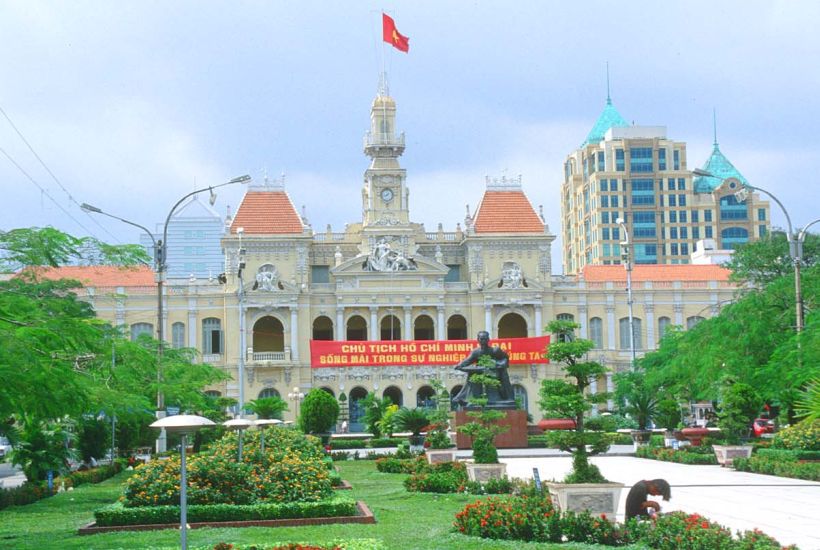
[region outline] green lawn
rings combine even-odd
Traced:
[[[352,483],[354,498],[365,501],[374,513],[378,522],[374,525],[329,525],[316,527],[224,529],[200,529],[189,531],[189,547],[209,548],[219,542],[247,545],[253,544],[270,545],[276,542],[326,543],[336,539],[374,539],[382,541],[384,547],[391,550],[483,549],[544,548],[579,549],[605,548],[594,545],[570,544],[529,544],[484,540],[452,533],[451,526],[455,513],[477,497],[462,495],[437,495],[408,493],[402,486],[403,475],[377,473],[373,461],[339,462],[342,477]],[[178,548],[179,531],[169,530],[142,533],[128,532],[79,537],[76,528],[93,520],[93,510],[117,499],[126,473],[107,481],[96,485],[86,485],[35,504],[0,511],[0,548],[29,549],[95,549]]]

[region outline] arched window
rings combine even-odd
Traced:
[[[151,336],[153,333],[153,325],[149,323],[135,323],[130,326],[131,336],[131,340],[136,341],[140,335],[145,334]]]
[[[721,231],[721,247],[724,249],[734,249],[743,244],[747,243],[749,239],[748,236],[748,230],[740,227],[730,227]]]
[[[499,320],[498,329],[498,338],[511,338],[528,337],[527,321],[522,316],[516,313],[507,313]]]
[[[620,350],[631,350],[629,338],[630,333],[629,328],[629,321],[628,317],[619,319],[619,330]],[[634,347],[637,351],[643,348],[641,346],[642,340],[642,323],[641,318],[633,317],[634,337],[635,342]]]
[[[333,390],[330,387],[324,386],[320,388],[323,392],[324,391],[335,398],[335,394]]]
[[[328,341],[333,340],[333,324],[330,318],[326,316],[319,316],[314,321],[312,334],[314,340],[326,340]]]
[[[418,388],[417,395],[416,406],[420,408],[435,408],[435,403],[433,398],[435,393],[432,387],[426,385]]]
[[[521,405],[522,410],[528,411],[528,397],[527,392],[525,387],[519,384],[514,384],[512,387],[515,401]]]
[[[353,341],[363,341],[367,340],[367,324],[364,318],[358,315],[353,315],[347,320],[346,335],[346,340]]]
[[[253,328],[253,349],[254,353],[271,352],[280,352],[284,351],[284,328],[280,320],[271,316],[264,316],[255,322]]]
[[[450,316],[447,322],[447,339],[452,340],[462,340],[468,338],[467,325],[466,319],[462,315],[457,314]]]
[[[433,319],[427,315],[420,315],[415,319],[414,326],[414,340],[431,340],[435,339]]]
[[[384,389],[383,396],[385,398],[390,398],[391,402],[399,407],[403,406],[403,395],[401,390],[396,386],[390,386]]]
[[[574,315],[567,313],[561,313],[556,316],[556,320],[562,321],[575,323]],[[575,333],[573,329],[568,334],[558,335],[558,340],[563,342],[570,341],[575,338]]]
[[[349,425],[349,432],[360,432],[364,430],[363,418],[365,411],[363,401],[368,393],[364,388],[357,386],[351,390],[348,403],[350,424]]]
[[[692,328],[700,322],[704,320],[704,318],[700,316],[691,316],[686,319],[686,324],[687,330]]]
[[[181,322],[176,322],[172,324],[172,347],[177,349],[185,347],[185,324]]]
[[[401,331],[401,325],[397,317],[391,314],[382,318],[380,325],[380,332],[381,340],[402,340]]]
[[[272,388],[266,388],[261,390],[257,397],[260,399],[264,398],[277,397],[281,397],[280,393],[276,389]]]
[[[602,319],[597,317],[592,317],[589,322],[590,338],[594,343],[596,349],[604,349],[603,338],[603,324]]]
[[[658,330],[659,338],[662,339],[671,325],[671,318],[663,316],[658,319]]]
[[[210,398],[215,399],[221,397],[221,392],[214,390],[208,390],[204,392],[207,397]]]
[[[211,317],[203,320],[202,325],[203,334],[202,347],[202,353],[207,355],[216,354],[221,354],[223,349],[223,335],[221,327],[221,319]]]

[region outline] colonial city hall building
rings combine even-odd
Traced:
[[[170,345],[199,348],[203,360],[225,370],[232,380],[209,389],[216,394],[244,399],[303,392],[318,386],[337,396],[346,394],[351,430],[362,429],[360,400],[370,391],[409,407],[426,404],[432,395],[431,380],[440,380],[453,395],[461,388],[466,376],[447,365],[412,365],[400,364],[311,367],[311,340],[377,341],[474,339],[479,330],[488,330],[492,338],[541,337],[546,324],[554,318],[571,319],[580,324],[579,336],[595,341],[592,357],[607,366],[611,372],[592,385],[591,392],[611,390],[613,373],[629,367],[631,356],[624,266],[620,265],[585,265],[572,276],[552,275],[551,247],[555,237],[528,200],[521,179],[490,180],[473,214],[452,232],[430,231],[412,221],[407,174],[398,161],[405,148],[404,135],[396,131],[396,102],[382,90],[372,103],[370,129],[364,139],[364,152],[370,159],[362,185],[362,218],[341,232],[316,232],[297,212],[282,182],[251,185],[222,237],[226,279],[169,279],[162,323]],[[728,271],[716,265],[636,265],[632,273],[637,353],[656,348],[665,330],[672,325],[688,326],[717,313],[721,305],[732,299],[736,288],[728,282]],[[80,279],[99,316],[129,327],[132,335],[156,332],[156,289],[153,271],[87,267],[58,269],[59,274]],[[511,364],[510,377],[517,396],[538,421],[538,390],[542,379],[561,376],[556,364]],[[683,163],[675,175],[691,181]],[[294,401],[285,417],[294,418]]]

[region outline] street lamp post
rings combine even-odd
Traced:
[[[624,236],[624,240],[620,242],[622,260],[626,271],[627,283],[627,298],[631,362],[634,369],[636,357],[633,309],[633,302],[631,274],[633,268],[631,254],[631,243],[629,233],[623,218],[617,218],[616,223],[620,226]]]
[[[733,195],[740,202],[745,202],[750,192],[756,191],[765,194],[775,201],[782,211],[786,219],[787,225],[787,241],[789,245],[789,254],[794,267],[795,279],[796,321],[795,329],[798,334],[802,333],[804,322],[801,280],[802,245],[808,227],[820,220],[816,220],[804,227],[799,234],[793,230],[793,226],[789,214],[779,199],[769,192],[759,187],[740,182],[742,187]],[[692,172],[694,176],[710,177],[718,177],[706,170],[696,169]]]
[[[217,188],[239,183],[245,183],[251,180],[250,175],[243,175],[217,185],[207,187],[190,192],[177,201],[168,213],[163,229],[163,240],[157,240],[151,231],[139,224],[108,213],[97,207],[84,203],[80,206],[84,211],[103,215],[141,229],[147,233],[153,242],[157,290],[157,316],[158,360],[157,377],[158,385],[156,418],[165,418],[165,407],[164,394],[161,388],[162,384],[162,359],[165,333],[163,319],[164,303],[163,288],[167,263],[167,235],[169,223],[176,209],[187,199],[193,196],[206,191],[210,191],[210,205],[214,204],[217,195],[212,191]],[[165,452],[165,434],[164,429],[157,440],[156,452]]]
[[[299,390],[299,387],[294,387],[292,392],[288,393],[288,397],[294,401],[295,405],[295,415],[298,420],[299,414],[299,405],[300,401],[304,398],[305,394]]]
[[[241,418],[241,411],[240,416],[237,418],[223,422],[223,425],[238,432],[238,449],[237,462],[242,462],[243,446],[243,431],[248,428],[254,425],[253,421]]]
[[[181,471],[180,490],[180,515],[181,549],[187,550],[187,469],[186,460],[187,436],[204,427],[215,426],[214,422],[204,417],[193,415],[176,415],[160,419],[151,424],[150,427],[158,428],[164,431],[179,433],[181,437],[181,463],[180,467]]]

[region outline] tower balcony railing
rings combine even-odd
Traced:
[[[377,133],[367,132],[364,138],[364,147],[384,146],[391,147],[405,147],[405,134],[402,132],[401,134],[397,135],[390,133]]]

